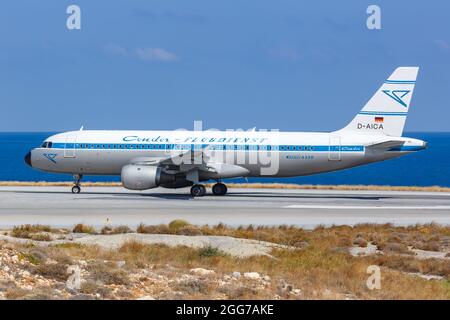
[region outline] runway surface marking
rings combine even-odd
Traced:
[[[357,210],[363,209],[386,210],[450,210],[450,206],[375,206],[363,206],[331,205],[304,205],[298,204],[300,205],[291,205],[285,206],[282,208],[301,209],[359,209]]]
[[[80,222],[100,229],[105,225],[126,225],[133,227],[143,223],[151,225],[166,224],[176,219],[183,219],[197,225],[222,223],[236,227],[243,225],[294,225],[308,229],[312,229],[319,225],[353,225],[363,223],[390,223],[403,226],[432,223],[450,225],[450,193],[413,192],[305,190],[272,190],[231,188],[230,193],[223,197],[207,196],[193,199],[189,195],[189,189],[154,189],[143,192],[133,192],[117,187],[85,187],[81,194],[74,195],[65,187],[0,187],[0,229],[25,224],[44,224],[56,227],[71,227]]]

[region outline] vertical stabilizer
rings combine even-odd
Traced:
[[[359,133],[382,134],[399,137],[402,135],[414,88],[419,68],[417,67],[398,67],[392,74],[383,84],[351,122],[344,128],[338,131],[343,132],[351,131]]]

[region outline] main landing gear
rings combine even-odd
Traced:
[[[206,193],[206,189],[204,185],[200,184],[194,184],[191,188],[190,192],[193,197],[200,197],[205,195]]]
[[[204,185],[200,184],[194,184],[191,188],[190,192],[193,197],[201,197],[205,195],[206,193],[206,189]],[[217,196],[222,196],[226,194],[227,192],[227,188],[225,184],[219,182],[213,185],[212,190],[213,194]]]
[[[82,180],[82,175],[78,174],[74,175],[74,185],[71,190],[73,194],[77,194],[81,192],[80,184],[81,178]]]
[[[225,184],[219,182],[213,185],[212,190],[213,194],[217,196],[224,196],[227,192],[227,188]]]

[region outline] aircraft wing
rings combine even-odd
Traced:
[[[149,165],[160,166],[165,172],[170,173],[188,172],[194,169],[198,169],[200,171],[209,172],[212,174],[217,173],[214,167],[208,165],[209,158],[203,151],[197,150],[185,150],[181,151],[177,152],[172,152],[166,156],[158,157],[141,157],[133,159],[130,163],[133,164]]]
[[[181,151],[178,152],[174,151],[169,154],[169,152],[166,156],[156,157],[140,157],[132,159],[131,164],[159,165],[177,166],[196,165],[201,165],[206,164],[208,158],[203,151],[187,150]]]
[[[166,157],[146,157],[136,158],[131,161],[131,164],[138,164],[159,166],[167,173],[171,173],[173,174],[183,172],[188,172],[196,169],[197,170],[207,174],[211,178],[220,178],[246,176],[249,172],[246,168],[236,165],[224,163],[218,163],[210,161],[210,158],[203,151],[189,150],[171,154]]]

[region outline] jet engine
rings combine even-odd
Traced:
[[[121,173],[121,180],[124,187],[128,189],[135,190],[144,190],[153,188],[157,187],[161,184],[165,184],[173,182],[175,180],[175,176],[163,172],[160,167],[148,165],[130,164],[123,167]]]

